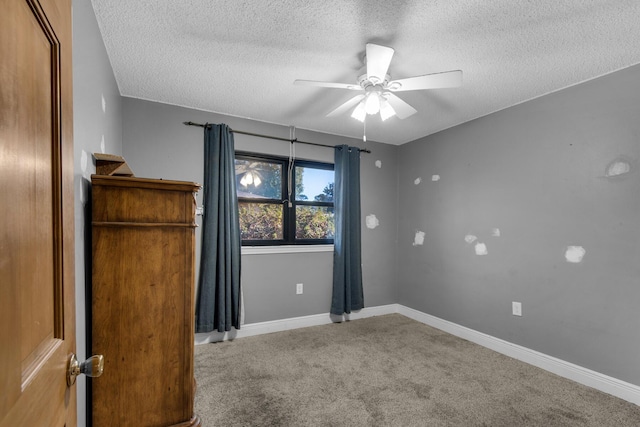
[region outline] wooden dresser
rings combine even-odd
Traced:
[[[92,175],[92,222],[91,353],[104,355],[104,375],[91,379],[91,406],[93,427],[110,426],[145,427],[168,426],[201,426],[200,420],[193,411],[195,390],[194,371],[194,306],[195,194],[199,188],[198,183]]]

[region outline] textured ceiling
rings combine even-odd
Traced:
[[[368,116],[367,139],[399,145],[571,85],[640,63],[640,3],[636,0],[520,0],[380,1],[336,0],[314,1],[278,0],[245,1],[235,0],[92,0],[104,41],[122,95],[333,134],[362,138],[363,125],[346,114],[329,118],[325,115],[354,95],[352,91],[292,85],[295,79],[355,83],[367,41],[395,48],[389,72],[394,79],[458,69],[463,71],[463,87],[396,93],[419,112],[403,121],[395,117],[381,123],[379,116]]]

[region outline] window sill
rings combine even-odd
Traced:
[[[325,245],[294,245],[272,246],[243,246],[241,249],[241,255],[247,255],[272,254],[302,253],[332,252],[334,249],[334,244],[327,244]]]

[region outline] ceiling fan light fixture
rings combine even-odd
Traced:
[[[361,122],[364,122],[366,116],[365,103],[364,101],[361,101],[356,107],[353,112],[352,111],[351,117]]]
[[[380,98],[378,92],[370,92],[367,96],[365,105],[365,109],[367,114],[372,115],[377,114],[380,110]]]
[[[380,112],[381,120],[384,121],[391,117],[395,116],[396,114],[395,110],[393,108],[386,99],[383,98],[380,103]]]

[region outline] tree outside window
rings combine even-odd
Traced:
[[[332,164],[300,160],[294,162],[291,200],[289,204],[288,175],[289,159],[249,153],[237,153],[235,163],[236,183],[239,206],[240,227],[243,245],[319,244],[332,243],[335,231],[333,197],[334,173]]]

